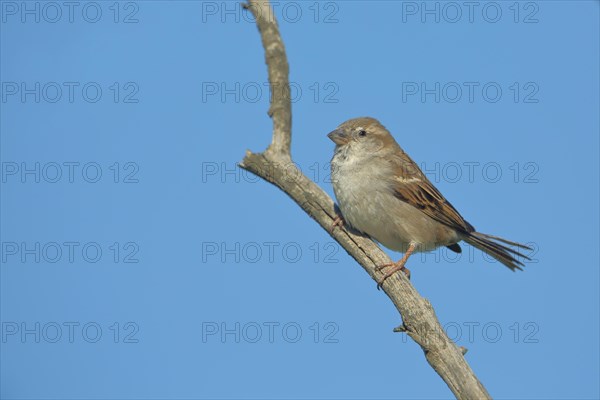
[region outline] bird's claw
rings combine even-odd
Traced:
[[[340,227],[344,226],[345,221],[344,221],[343,217],[339,216],[336,216],[336,217],[334,220],[330,229],[330,233],[333,234],[335,230],[336,227]]]
[[[411,275],[410,270],[403,265],[400,266],[394,266],[392,269],[385,273],[385,274],[381,279],[377,281],[377,290],[381,290],[382,286],[385,281],[386,280],[395,273],[399,271],[405,272],[404,273],[409,280]],[[387,264],[389,265],[384,265],[376,268],[382,269],[391,265]]]
[[[389,263],[379,266],[375,268],[378,272],[382,269],[391,266],[393,267],[388,271],[385,274],[381,279],[377,281],[377,289],[380,290],[385,280],[398,271],[403,271],[410,281],[410,271],[405,266],[406,263],[411,254],[413,253],[416,247],[416,243],[411,243],[403,257],[396,263]]]
[[[379,272],[385,268],[390,267],[395,265],[395,263],[391,262],[392,263],[388,263],[374,267],[375,271]]]

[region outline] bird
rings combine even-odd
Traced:
[[[405,253],[399,261],[378,266],[375,270],[383,275],[377,282],[377,289],[381,288],[384,281],[398,271],[403,271],[410,279],[410,272],[405,265],[412,253],[429,251],[444,246],[457,253],[462,252],[459,242],[463,241],[488,254],[513,271],[522,269],[524,264],[517,256],[525,260],[531,259],[519,251],[532,250],[529,246],[491,235],[478,232],[461,215],[430,181],[418,166],[400,146],[389,131],[376,119],[371,117],[359,117],[342,123],[327,136],[336,144],[331,162],[331,181],[341,216],[335,217],[331,230],[346,223],[355,230],[367,235],[389,249]]]

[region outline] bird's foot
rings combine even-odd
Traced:
[[[411,274],[410,270],[404,266],[404,263],[400,264],[400,263],[396,264],[392,263],[391,264],[387,264],[376,268],[378,270],[380,270],[386,267],[393,266],[389,271],[387,271],[381,279],[377,281],[377,289],[380,290],[385,280],[386,280],[395,273],[399,271],[402,271],[410,281]]]
[[[397,264],[393,262],[391,262],[389,263],[384,264],[374,267],[375,271],[379,272],[384,269],[390,267],[394,266]]]
[[[339,216],[336,216],[336,217],[334,220],[330,229],[330,233],[333,234],[335,230],[336,227],[340,227],[344,226],[345,221],[344,221],[343,217]]]
[[[387,267],[393,267],[387,271],[381,279],[377,281],[377,289],[380,290],[384,281],[395,273],[399,271],[403,271],[409,280],[410,278],[410,271],[405,266],[406,263],[411,254],[415,251],[417,244],[415,243],[411,243],[403,257],[398,262],[394,263],[389,263],[379,266],[375,268],[376,271],[380,271]]]

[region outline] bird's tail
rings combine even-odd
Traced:
[[[529,257],[505,245],[508,245],[527,250],[532,250],[530,247],[522,244],[506,240],[502,238],[477,232],[470,232],[464,240],[471,245],[479,249],[492,256],[513,271],[517,269],[521,270],[525,266],[520,259],[531,260]]]

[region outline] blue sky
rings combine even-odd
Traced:
[[[247,149],[262,151],[270,141],[267,78],[260,38],[251,18],[236,2],[164,1],[104,2],[0,2],[1,151],[0,396],[7,399],[80,398],[382,398],[448,399],[452,394],[426,362],[418,345],[392,330],[401,320],[389,300],[355,262],[283,193],[235,167]],[[535,248],[524,272],[513,273],[468,246],[459,259],[446,250],[414,256],[409,261],[414,286],[431,302],[449,335],[468,349],[467,361],[495,398],[598,398],[599,352],[599,9],[598,1],[464,2],[284,2],[275,5],[288,56],[293,90],[293,157],[302,170],[332,195],[327,168],[334,147],[325,135],[347,118],[376,116],[466,219],[480,231],[531,244]]]

